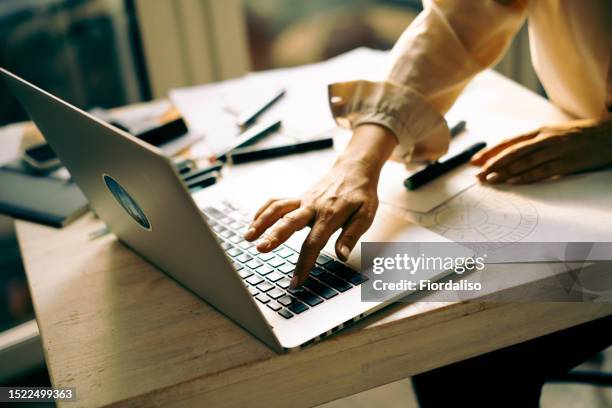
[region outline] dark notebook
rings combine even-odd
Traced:
[[[75,183],[54,178],[31,175],[5,168],[0,168],[0,212],[11,216],[57,227],[63,227],[85,212],[87,208],[87,200]]]

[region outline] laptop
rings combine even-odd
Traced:
[[[251,219],[238,207],[240,203],[216,202],[200,208],[182,181],[173,163],[156,148],[119,129],[108,124],[0,68],[0,74],[66,167],[87,198],[92,208],[121,242],[231,319],[277,352],[296,350],[325,337],[377,310],[390,302],[361,302],[360,287],[368,278],[352,267],[322,252],[304,287],[297,290],[289,290],[289,281],[299,253],[299,245],[283,244],[272,253],[262,254],[242,238]],[[425,240],[437,239],[432,232]]]

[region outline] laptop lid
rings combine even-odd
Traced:
[[[183,184],[170,160],[162,155],[160,150],[141,141],[131,135],[105,123],[1,68],[0,74],[86,196],[92,208],[122,242],[236,322],[277,351],[283,350],[271,328],[230,263],[191,196]]]

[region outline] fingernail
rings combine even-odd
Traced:
[[[292,289],[296,289],[298,284],[298,280],[297,276],[294,275],[291,280],[290,284],[290,288]]]
[[[501,177],[501,175],[497,172],[493,172],[488,174],[487,173],[486,180],[487,182],[494,183],[500,179]]]
[[[342,245],[340,249],[340,254],[344,260],[348,259],[348,258],[350,254],[350,248],[346,245]]]
[[[257,249],[261,251],[263,250],[267,250],[271,244],[270,240],[267,238],[265,238],[265,239],[258,243],[257,245]]]
[[[253,227],[249,228],[247,232],[244,234],[244,238],[248,240],[252,239],[256,231],[255,228],[251,228]]]

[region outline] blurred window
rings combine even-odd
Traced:
[[[390,49],[402,32],[410,23],[421,8],[421,0],[311,0],[307,1],[287,0],[245,0],[252,68],[256,70],[299,65],[324,60],[363,45],[375,49]]]
[[[88,109],[97,106],[108,108],[149,98],[148,84],[139,43],[139,37],[132,0],[1,0],[0,5],[0,65],[51,92],[82,108]],[[3,85],[0,89],[0,125],[19,120],[26,120],[26,115]]]

